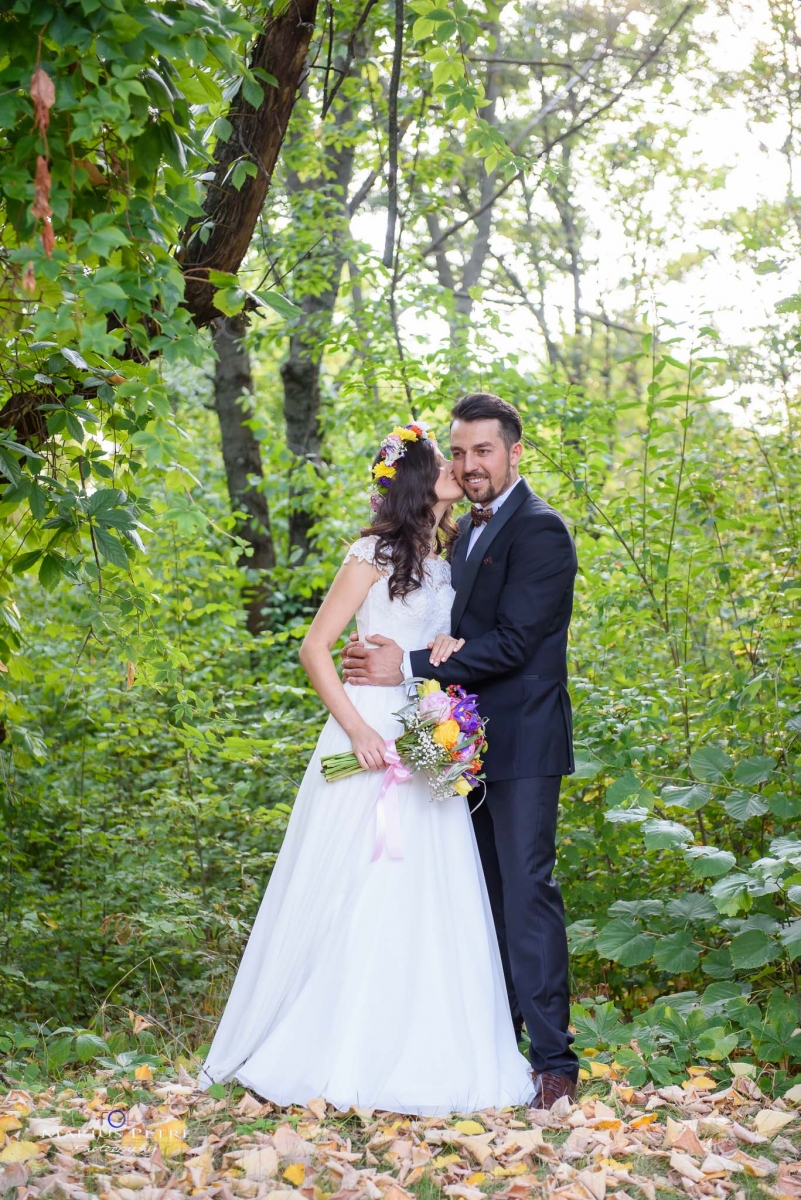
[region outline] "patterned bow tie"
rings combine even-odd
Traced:
[[[493,517],[493,510],[490,506],[485,508],[478,506],[473,506],[470,511],[471,518],[473,526],[477,527],[485,524]]]

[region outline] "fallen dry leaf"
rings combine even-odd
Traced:
[[[38,1143],[25,1140],[9,1141],[0,1153],[0,1163],[18,1163],[44,1156],[45,1149]]]
[[[756,1114],[754,1121],[757,1132],[767,1137],[771,1137],[789,1124],[796,1120],[795,1112],[786,1113],[770,1108],[765,1108]]]

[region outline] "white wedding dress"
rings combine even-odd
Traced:
[[[426,777],[419,771],[398,787],[403,858],[371,858],[376,834],[376,803],[384,774],[373,770],[329,785],[320,774],[320,756],[351,749],[342,727],[329,715],[299,789],[288,827],[228,1000],[198,1081],[201,1089],[233,1078],[277,1105],[300,1104],[321,1096],[342,1111],[355,1105],[406,1114],[439,1116],[528,1103],[534,1090],[527,1062],[517,1048],[490,906],[466,797],[431,801]],[[448,563],[429,558],[424,586],[402,600],[390,600],[386,574],[372,586],[356,615],[359,636],[382,633],[406,649],[421,648],[439,632],[448,631],[453,594]],[[403,726],[393,714],[406,702],[406,688],[345,685],[349,696],[368,722],[387,739],[400,735]],[[373,562],[374,537],[356,541],[346,555]]]

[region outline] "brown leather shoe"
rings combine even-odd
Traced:
[[[566,1095],[573,1103],[576,1093],[577,1083],[570,1078],[549,1072],[532,1073],[536,1089],[534,1098],[529,1107],[536,1109],[550,1109],[556,1101]]]

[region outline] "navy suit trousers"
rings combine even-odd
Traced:
[[[547,1071],[577,1080],[578,1059],[571,1047],[574,1037],[568,1030],[569,1016],[568,953],[563,902],[559,886],[552,873],[556,858],[555,841],[561,775],[487,782],[486,797],[472,816],[500,949],[512,1016],[518,1031],[524,1020],[531,1041],[530,1060],[535,1072]],[[475,790],[468,798],[472,809],[479,794]]]

